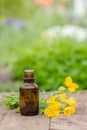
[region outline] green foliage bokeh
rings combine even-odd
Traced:
[[[4,21],[5,20],[9,18],[13,18],[14,22],[16,20],[23,20],[24,24],[24,28],[22,29],[15,28],[15,26],[7,26],[3,24],[1,20],[0,23],[0,58],[1,60],[0,65],[8,67],[12,70],[11,72],[13,79],[17,79],[18,82],[23,81],[23,75],[24,69],[34,69],[35,71],[35,75],[36,83],[40,86],[40,90],[47,90],[45,91],[55,90],[59,88],[57,87],[64,85],[64,81],[66,76],[70,75],[73,78],[74,82],[78,83],[80,87],[80,91],[82,89],[87,89],[86,75],[87,71],[87,41],[80,43],[72,39],[66,38],[68,39],[60,38],[61,39],[52,38],[48,36],[46,36],[45,31],[49,28],[56,26],[70,25],[75,23],[68,21],[68,17],[66,12],[62,17],[59,13],[57,4],[52,8],[54,8],[52,13],[47,12],[43,6],[41,6],[35,5],[34,1],[30,0],[24,0],[26,1],[20,0],[1,0],[0,3],[0,15],[5,17]],[[9,90],[11,90],[11,86],[10,88],[9,85],[5,89],[9,88]],[[18,83],[16,86],[19,87]],[[86,21],[85,18],[84,21]]]
[[[87,76],[86,78],[87,70],[87,46],[85,43],[81,44],[77,44],[76,41],[74,41],[69,39],[61,40],[63,39],[58,40],[56,39],[55,41],[51,42],[41,39],[41,42],[39,38],[38,41],[34,44],[32,44],[28,46],[28,52],[18,59],[14,64],[14,66],[12,70],[13,74],[13,77],[20,80],[23,80],[23,73],[24,69],[34,69],[35,71],[35,75],[36,83],[40,86],[40,90],[47,90],[45,91],[55,90],[59,88],[57,87],[64,85],[64,81],[66,76],[70,75],[73,78],[74,82],[78,83],[80,87],[80,89],[87,89],[87,81],[86,83]]]
[[[24,8],[23,4],[23,0],[0,0],[0,15],[2,15],[6,17],[6,16],[11,17],[17,17],[21,16],[21,15],[23,11],[22,11]]]

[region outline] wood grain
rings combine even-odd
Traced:
[[[43,115],[33,116],[23,116],[19,113],[16,113],[12,110],[11,110],[4,108],[2,104],[0,104],[0,130],[49,130],[49,128],[50,118],[47,118],[47,117]],[[1,93],[0,96],[1,99],[3,97]]]
[[[22,116],[19,114],[15,114],[15,112],[13,111],[10,112],[9,110],[8,112],[4,112],[5,114],[4,115],[2,114],[0,115],[1,119],[0,124],[0,130],[49,130],[49,127],[50,119],[44,116],[45,115],[41,116],[43,115],[28,117],[30,116],[24,117],[26,116]],[[1,116],[2,115],[4,116]]]
[[[75,114],[71,116],[67,116],[61,115],[57,118],[50,118],[52,119],[45,117],[47,116],[42,115],[34,116],[30,117],[32,116],[22,116],[19,114],[15,113],[15,112],[8,109],[4,108],[2,104],[0,104],[0,130],[87,130],[87,91],[82,91],[84,92],[80,92],[76,94],[72,94],[72,96],[74,96],[77,100],[77,109]],[[3,98],[2,94],[0,94],[0,98]],[[43,95],[45,97],[49,95]]]
[[[75,114],[71,116],[67,116],[61,115],[57,118],[52,118],[51,121],[50,126],[50,130],[87,130],[87,91],[82,91],[84,92],[81,92],[77,94],[73,94],[74,98],[75,96],[77,100],[77,109]]]

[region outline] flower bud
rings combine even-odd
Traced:
[[[62,92],[63,92],[67,89],[65,87],[61,86],[58,90]]]

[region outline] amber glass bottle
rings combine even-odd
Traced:
[[[38,84],[37,86],[34,82],[34,71],[32,70],[25,70],[24,73],[24,83],[20,88],[20,113],[23,115],[28,116],[37,115],[39,112],[39,93]]]

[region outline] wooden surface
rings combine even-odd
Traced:
[[[87,91],[82,91],[84,92],[80,92],[72,96],[76,97],[77,101],[77,109],[75,114],[71,116],[67,116],[67,117],[63,115],[61,115],[57,118],[50,118],[52,119],[45,117],[47,116],[41,115],[29,117],[21,116],[18,112],[18,114],[13,111],[9,110],[5,108],[4,108],[2,104],[0,104],[0,130],[87,130]],[[1,93],[0,96],[1,99],[3,97]]]

